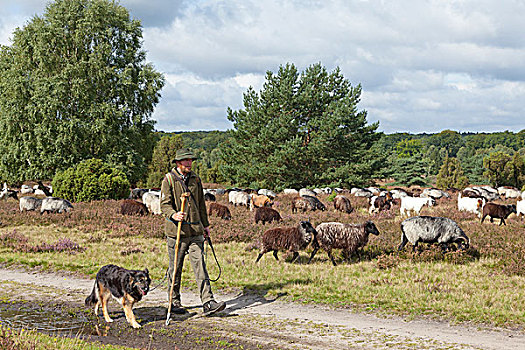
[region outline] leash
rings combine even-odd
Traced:
[[[157,288],[167,279],[169,268],[167,268],[165,274],[164,278],[162,279],[160,283],[159,283],[154,287],[149,290],[150,292],[156,289]]]
[[[221,267],[218,261],[214,248],[210,237],[206,237],[205,239],[208,244],[210,247],[217,265],[219,270],[219,273],[216,279],[209,279],[210,282],[214,282],[218,281],[221,275],[222,271]],[[208,255],[206,251],[206,256]]]

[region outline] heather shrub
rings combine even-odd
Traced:
[[[121,199],[128,196],[130,184],[125,174],[120,170],[111,167],[99,159],[88,159],[62,172],[58,172],[53,179],[52,184],[54,191],[54,195],[75,202],[106,199]]]

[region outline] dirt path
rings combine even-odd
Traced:
[[[398,317],[380,318],[372,315],[355,313],[350,310],[298,304],[266,299],[260,296],[248,294],[217,294],[215,299],[227,301],[227,309],[218,317],[201,317],[201,305],[197,296],[189,291],[182,294],[182,303],[191,311],[187,318],[174,319],[167,328],[190,326],[191,329],[213,329],[214,334],[222,334],[229,339],[237,339],[244,348],[250,348],[250,344],[257,348],[312,349],[487,349],[501,350],[506,349],[520,350],[525,349],[525,333],[511,330],[483,329],[477,326],[456,325],[426,320],[418,320],[406,321]],[[0,268],[0,285],[4,291],[11,289],[12,298],[20,298],[31,299],[32,290],[35,298],[42,298],[43,292],[37,288],[46,288],[48,297],[75,304],[81,305],[93,287],[93,281],[66,274],[48,273]],[[144,312],[154,310],[160,315],[152,322],[157,328],[164,327],[162,317],[165,317],[166,295],[164,285],[149,294],[135,309],[138,317]],[[121,311],[113,301],[110,305],[113,312]]]

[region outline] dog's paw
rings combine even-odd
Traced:
[[[113,319],[112,319],[108,317],[109,318],[105,318],[105,321],[109,323],[112,323],[113,321]]]
[[[133,328],[134,328],[136,329],[141,327],[141,325],[139,323],[135,322],[131,324]]]

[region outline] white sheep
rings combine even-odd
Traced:
[[[25,196],[26,197],[21,197],[19,201],[19,208],[21,212],[26,211],[31,211],[36,210],[41,208],[42,202],[44,200],[33,197]]]
[[[319,247],[324,249],[326,251],[334,266],[336,266],[336,262],[331,253],[332,249],[342,249],[345,259],[349,257],[351,253],[355,252],[360,248],[364,247],[368,242],[369,234],[379,235],[379,231],[372,221],[368,221],[363,224],[349,224],[334,222],[321,223],[316,227],[318,247],[316,245],[310,257],[309,262],[313,259]]]
[[[156,215],[158,215],[162,214],[160,204],[160,192],[156,191],[149,191],[151,192],[147,192],[142,195],[142,201],[146,206],[150,213],[152,213]]]
[[[517,200],[516,209],[516,214],[517,216],[524,215],[525,217],[525,197],[522,196],[523,199],[518,201]]]
[[[58,212],[59,213],[68,212],[72,210],[74,206],[70,202],[66,200],[61,198],[51,197],[47,197],[42,200],[42,202],[40,210],[41,214],[46,213],[44,212],[50,213],[54,213]]]
[[[300,193],[295,189],[284,189],[283,192],[285,194],[290,194],[297,195]]]
[[[479,217],[481,217],[482,209],[486,202],[485,198],[479,198],[463,197],[461,193],[462,192],[458,193],[458,210],[461,211],[465,211],[476,214]]]
[[[272,199],[273,199],[278,196],[277,195],[275,192],[268,189],[259,189],[257,193],[260,195],[264,195]]]
[[[251,197],[248,193],[239,191],[230,191],[228,195],[229,201],[229,203],[233,204],[234,206],[241,205],[245,206],[248,208],[252,207],[251,206],[251,201],[252,203]]]
[[[308,196],[316,197],[317,195],[317,193],[312,190],[305,188],[301,188],[299,191],[299,196],[303,197],[303,196],[307,195]]]
[[[401,198],[400,212],[401,216],[409,216],[413,213],[418,216],[423,206],[426,205],[430,207],[435,204],[435,200],[432,198],[427,198],[413,197],[407,196]]]

